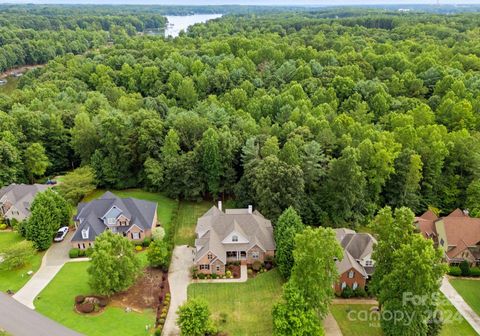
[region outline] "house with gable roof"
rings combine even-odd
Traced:
[[[222,210],[222,202],[220,201],[217,206],[210,208],[203,216],[198,219],[195,232],[196,234],[194,264],[200,273],[210,274],[214,273],[219,274],[225,274],[225,267],[228,262],[234,262],[238,261],[248,264],[253,264],[256,260],[263,262],[266,258],[275,256],[275,243],[273,235],[273,228],[271,222],[251,206],[246,209],[230,209]]]
[[[77,210],[77,214],[74,218],[76,231],[71,241],[72,246],[76,248],[85,249],[93,246],[96,237],[106,230],[119,234],[133,241],[141,241],[151,236],[152,230],[157,226],[157,203],[133,198],[121,198],[110,192],[106,192],[100,198],[87,203],[79,203]]]
[[[420,216],[415,218],[415,225],[417,229],[425,238],[433,240],[435,246],[441,248],[444,252],[444,258],[447,263],[451,265],[458,265],[465,260],[472,265],[480,265],[480,218],[471,218],[467,210],[456,209],[445,217],[439,217],[429,210]]]
[[[339,276],[339,280],[335,285],[335,293],[341,293],[344,288],[349,287],[354,290],[358,288],[365,288],[367,281],[373,273],[375,268],[375,264],[372,258],[373,249],[377,242],[373,236],[367,233],[357,233],[353,230],[345,228],[335,229],[337,240],[343,248],[343,259],[340,261],[336,261],[336,265]]]
[[[48,185],[38,184],[29,185],[25,184],[11,184],[0,189],[0,213],[5,219],[10,220],[14,219],[18,221],[22,221],[30,216],[30,207],[36,195],[41,192],[46,191],[49,187]]]

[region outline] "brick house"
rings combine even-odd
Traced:
[[[373,273],[375,268],[375,264],[372,258],[373,249],[377,242],[373,236],[367,233],[357,233],[351,229],[342,228],[340,229],[335,229],[337,240],[343,248],[344,253],[342,261],[336,261],[336,265],[339,276],[339,280],[335,285],[335,293],[340,294],[344,288],[349,287],[354,290],[358,288],[365,289],[367,282]]]
[[[223,212],[221,202],[219,202],[218,207],[214,206],[207,211],[203,216],[198,219],[195,232],[196,234],[194,264],[200,273],[210,274],[214,273],[219,274],[225,274],[225,267],[228,262],[242,262],[247,264],[251,264],[257,261],[263,262],[268,256],[273,257],[275,253],[275,244],[273,236],[273,228],[270,221],[250,206],[246,209],[227,209]]]
[[[120,198],[109,191],[100,197],[100,198],[87,203],[79,203],[77,210],[77,214],[74,218],[76,231],[71,241],[72,246],[76,248],[85,249],[93,246],[96,237],[106,230],[110,230],[114,233],[120,234],[125,237],[133,241],[143,241],[146,237],[151,237],[152,229],[156,227],[157,223],[157,203],[131,198]]]
[[[23,184],[12,184],[0,189],[0,213],[5,219],[22,221],[30,216],[30,207],[36,195],[48,189],[49,185],[35,184],[31,185]]]
[[[435,246],[441,248],[444,252],[444,258],[447,263],[451,265],[458,265],[465,260],[471,265],[480,265],[480,218],[474,218],[470,217],[468,211],[457,209],[444,217],[439,217],[429,210],[420,216],[415,218],[415,225],[417,229],[425,238],[433,240]]]

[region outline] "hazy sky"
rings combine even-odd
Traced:
[[[218,5],[227,4],[256,5],[307,5],[311,6],[332,5],[351,5],[374,4],[435,4],[437,0],[335,0],[248,0],[0,0],[0,3],[24,3],[47,4],[130,4],[185,5]],[[441,4],[480,4],[480,0],[439,0]]]

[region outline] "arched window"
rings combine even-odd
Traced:
[[[352,287],[353,290],[356,290],[358,287],[358,283],[356,282],[355,281]]]
[[[234,235],[233,237],[232,235],[232,242],[238,242],[238,236]]]
[[[342,282],[341,288],[342,290],[346,288],[346,282]]]
[[[354,271],[350,271],[348,274],[348,278],[353,278],[354,276]]]

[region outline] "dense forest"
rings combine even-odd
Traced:
[[[111,9],[108,16],[99,12],[93,8],[77,12],[73,9],[57,7],[38,9],[34,6],[30,11],[27,7],[7,6],[0,6],[0,72],[15,67],[26,65],[43,64],[57,56],[69,53],[80,54],[92,48],[97,48],[110,42],[114,42],[117,36],[127,35],[132,36],[149,28],[163,28],[167,20],[163,16],[156,14],[134,14],[119,10]]]
[[[284,12],[265,14],[238,14],[196,25],[176,39],[132,34],[118,34],[111,48],[92,49],[81,56],[68,54],[50,61],[46,67],[29,72],[11,96],[0,96],[0,185],[24,181],[86,165],[92,166],[100,186],[108,188],[142,187],[166,192],[169,196],[188,199],[231,197],[240,205],[253,204],[273,220],[290,204],[297,209],[306,224],[335,226],[360,224],[370,219],[383,205],[407,206],[419,213],[430,206],[447,212],[456,207],[474,207],[480,200],[480,48],[480,31],[477,14],[445,15],[369,10],[365,13],[357,9],[344,18],[337,11]],[[108,31],[119,24],[114,17],[108,17],[108,28],[95,18],[82,29],[85,18],[75,16],[68,19],[47,18],[45,22],[20,23],[12,17],[9,22],[21,33],[36,24],[106,37],[90,27],[97,25]],[[149,18],[136,16],[130,23],[123,21],[123,31],[139,30],[135,22],[146,24]]]

